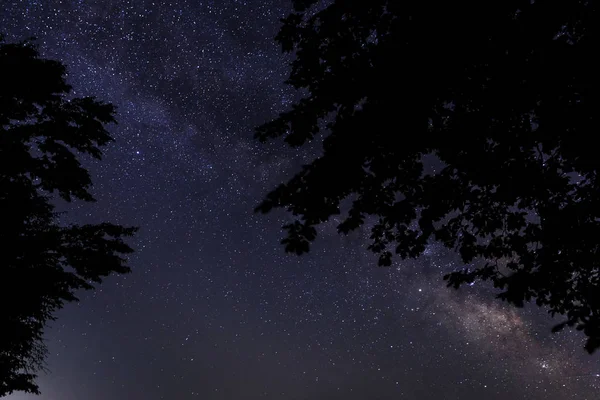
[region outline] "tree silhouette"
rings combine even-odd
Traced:
[[[317,226],[336,214],[344,215],[337,231],[345,234],[373,220],[370,249],[379,256],[379,266],[391,265],[393,252],[403,258],[419,256],[432,240],[458,251],[465,263],[473,266],[444,277],[454,288],[476,279],[489,280],[499,289],[499,297],[519,307],[531,300],[566,319],[554,331],[573,325],[587,336],[586,348],[590,353],[600,346],[600,247],[600,195],[599,155],[593,140],[600,108],[598,85],[598,0],[409,1],[377,0],[364,1],[334,0],[326,6],[315,0],[293,0],[294,11],[285,18],[276,40],[294,57],[287,83],[307,94],[273,120],[257,128],[256,137],[264,142],[281,136],[291,146],[301,146],[312,140],[322,140],[323,154],[268,194],[256,210],[266,213],[275,208],[286,208],[295,218],[284,227],[288,235],[283,241],[286,251],[303,254],[317,235]]]
[[[0,297],[0,397],[16,391],[39,393],[35,380],[37,371],[43,368],[46,350],[43,340],[43,330],[48,321],[54,320],[54,313],[66,303],[78,300],[75,294],[78,289],[94,289],[93,283],[102,283],[102,278],[111,274],[128,272],[125,255],[133,251],[122,239],[135,233],[136,228],[107,224],[61,226],[51,198],[56,195],[65,200],[79,199],[89,202],[94,200],[88,189],[91,185],[90,175],[77,159],[75,152],[101,159],[101,147],[113,140],[105,129],[106,124],[114,122],[114,107],[91,98],[69,98],[71,87],[65,83],[65,67],[59,62],[41,58],[36,47],[29,41],[18,43],[6,43],[0,36],[0,211],[2,215],[0,227],[1,268]]]

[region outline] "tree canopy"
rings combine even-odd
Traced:
[[[35,381],[37,371],[43,368],[46,350],[43,340],[43,331],[48,322],[55,319],[54,313],[66,303],[77,300],[77,289],[91,289],[109,274],[129,272],[126,255],[133,251],[123,239],[134,234],[137,229],[108,223],[62,226],[52,200],[56,195],[67,201],[78,199],[88,202],[95,201],[89,190],[92,183],[90,175],[78,160],[77,153],[101,159],[101,148],[113,140],[105,128],[106,124],[115,122],[113,106],[90,97],[78,98],[69,95],[71,88],[65,81],[66,68],[60,62],[41,58],[33,42],[7,43],[0,36],[0,211],[2,215],[0,227],[0,275],[0,397],[16,391],[40,393]]]
[[[284,51],[294,54],[288,83],[306,94],[290,108],[256,130],[256,137],[263,142],[281,137],[291,146],[301,146],[313,140],[322,140],[323,153],[267,195],[256,210],[265,213],[275,208],[286,208],[294,217],[284,228],[288,235],[282,241],[287,252],[307,253],[319,225],[338,213],[344,216],[337,229],[346,234],[373,220],[370,249],[379,256],[379,266],[391,265],[394,252],[402,258],[421,256],[427,244],[436,241],[458,252],[468,268],[448,274],[444,279],[453,287],[479,279],[491,281],[499,291],[498,297],[520,307],[531,300],[564,318],[554,331],[573,325],[587,336],[586,349],[591,353],[600,346],[600,192],[599,157],[595,142],[599,108],[598,74],[599,69],[598,2],[593,0],[403,1],[294,0],[294,11],[287,16],[276,39]]]

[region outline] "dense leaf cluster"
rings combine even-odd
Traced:
[[[448,284],[456,287],[476,279],[490,280],[500,291],[500,297],[519,307],[531,299],[554,314],[566,315],[565,324],[583,330],[587,338],[586,349],[591,352],[600,346],[600,220],[600,162],[596,142],[600,104],[598,81],[599,61],[598,0],[407,1],[383,0],[334,0],[325,6],[315,0],[295,0],[295,11],[285,18],[277,38],[284,51],[295,54],[288,83],[309,93],[285,112],[257,129],[256,137],[263,142],[281,136],[290,146],[301,146],[323,134],[323,155],[304,167],[295,176],[269,193],[256,210],[267,212],[274,208],[287,208],[296,218],[284,227],[288,235],[283,241],[288,252],[305,253],[318,233],[316,227],[336,214],[345,214],[338,232],[348,233],[375,217],[370,249],[379,255],[379,265],[390,265],[394,253],[404,257],[418,257],[432,240],[458,251],[465,263],[474,263],[476,267],[447,275]],[[352,201],[349,211],[340,208],[346,198]],[[332,121],[320,130],[320,121]]]
[[[89,155],[101,159],[101,148],[112,140],[105,128],[106,124],[114,122],[114,107],[91,98],[69,98],[70,86],[65,83],[65,67],[59,62],[40,58],[38,51],[31,42],[7,43],[0,39],[0,318],[0,397],[14,391],[39,392],[35,383],[36,371],[42,368],[46,350],[42,338],[45,325],[65,303],[77,300],[75,293],[79,289],[90,289],[111,273],[125,273],[129,271],[125,256],[133,251],[123,240],[132,235],[137,229],[111,224],[61,226],[51,198],[56,194],[65,200],[79,199],[90,202],[94,200],[89,191],[91,181],[89,173],[79,162],[76,153]]]

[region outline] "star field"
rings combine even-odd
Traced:
[[[284,111],[299,94],[283,84],[288,72],[287,61],[272,38],[292,6],[289,0],[126,1],[122,0],[2,0],[0,27],[10,41],[35,36],[43,56],[64,61],[77,96],[94,95],[117,106],[119,124],[110,128],[116,142],[107,147],[103,161],[84,160],[94,177],[95,204],[59,205],[70,211],[66,222],[102,221],[142,227],[134,241],[133,274],[108,279],[95,293],[81,293],[81,303],[64,308],[47,333],[50,374],[40,376],[41,400],[276,399],[461,399],[595,399],[600,388],[600,362],[582,350],[583,336],[575,332],[549,333],[555,321],[533,306],[518,311],[494,300],[491,289],[478,283],[457,292],[445,287],[441,276],[461,266],[457,257],[434,245],[419,260],[397,261],[393,268],[378,269],[375,257],[365,250],[368,231],[338,237],[334,221],[328,223],[308,256],[286,256],[279,242],[284,214],[256,215],[251,211],[265,193],[318,153],[315,149],[290,150],[282,143],[258,144],[253,138],[253,127]],[[23,400],[37,398],[19,393],[8,396],[8,400]]]

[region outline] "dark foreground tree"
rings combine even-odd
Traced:
[[[471,268],[449,274],[445,279],[454,287],[477,279],[490,280],[499,290],[499,297],[519,307],[529,300],[567,318],[553,330],[574,325],[587,336],[586,349],[591,352],[600,346],[600,157],[596,144],[600,111],[599,73],[598,0],[397,1],[393,0],[333,0],[326,6],[315,0],[294,0],[294,12],[285,18],[277,39],[285,51],[295,54],[288,83],[308,94],[274,120],[259,127],[255,136],[262,141],[282,136],[290,146],[300,146],[322,134],[323,154],[269,194],[256,210],[263,212],[282,207],[294,214],[283,243],[288,252],[305,253],[317,234],[316,226],[340,212],[344,217],[337,230],[345,234],[373,220],[370,249],[379,255],[379,265],[390,265],[393,252],[403,258],[419,256],[432,240],[457,250]]]
[[[38,393],[38,387],[35,383],[36,374],[43,366],[46,350],[43,340],[43,329],[65,303],[75,301],[77,289],[91,289],[105,277],[113,273],[129,272],[125,256],[133,251],[123,240],[137,229],[106,223],[95,225],[63,226],[58,223],[52,200],[54,193],[68,201],[72,199],[94,200],[88,189],[91,184],[90,176],[77,159],[75,152],[101,159],[101,148],[112,140],[105,128],[105,124],[114,122],[114,107],[91,98],[68,98],[70,86],[65,83],[65,67],[59,62],[40,58],[37,49],[29,42],[10,44],[0,39],[0,325],[0,397],[15,391]]]

